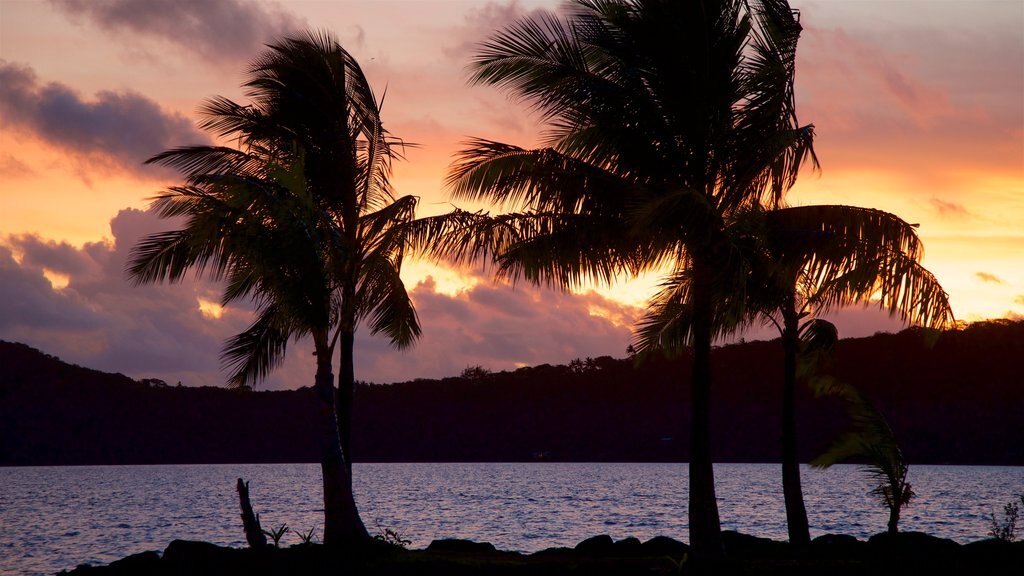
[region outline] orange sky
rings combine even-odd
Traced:
[[[390,132],[420,146],[407,151],[407,161],[397,166],[394,181],[399,193],[420,195],[422,215],[450,209],[441,184],[450,156],[467,135],[526,145],[536,142],[536,119],[492,89],[467,86],[464,68],[474,45],[493,30],[535,9],[558,7],[558,2],[403,1],[281,2],[154,0],[0,0],[0,338],[25,342],[84,365],[193,383],[218,384],[216,344],[248,321],[246,310],[217,310],[217,287],[201,282],[169,288],[127,286],[120,271],[133,239],[162,225],[144,213],[146,198],[174,180],[174,175],[141,167],[141,160],[168,147],[203,141],[191,123],[200,100],[215,94],[241,100],[239,84],[247,62],[282,32],[308,26],[332,30],[359,60],[379,95],[388,88],[382,115]],[[816,124],[822,173],[805,175],[789,197],[794,204],[844,203],[885,209],[918,224],[926,247],[926,264],[949,291],[957,317],[967,320],[1024,315],[1024,4],[1018,0],[898,1],[824,0],[795,2],[806,30],[799,51],[797,91],[801,121]],[[416,351],[395,355],[378,339],[361,337],[357,378],[380,381],[449,375],[475,363],[497,369],[604,354],[622,356],[629,339],[629,323],[657,280],[655,276],[572,297],[521,286],[515,290],[493,284],[486,275],[441,269],[427,263],[413,263],[405,273],[424,322],[425,338]],[[877,314],[854,314],[842,333],[855,336],[895,325]],[[305,384],[306,373],[295,359],[268,386]]]

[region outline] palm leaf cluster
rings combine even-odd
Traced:
[[[332,266],[330,244],[333,238],[330,218],[314,204],[293,161],[288,168],[277,163],[290,161],[284,158],[253,161],[254,152],[238,152],[229,159],[239,163],[227,173],[194,173],[187,176],[188,185],[173,187],[155,198],[151,208],[162,218],[185,217],[184,228],[147,236],[136,245],[128,272],[137,283],[180,281],[190,270],[225,283],[221,304],[253,299],[258,316],[248,330],[230,339],[222,357],[232,370],[229,382],[242,387],[266,375],[283,358],[289,338],[307,336],[314,330],[326,332],[330,327],[332,303],[330,271]]]
[[[381,126],[378,105],[355,60],[327,35],[283,40],[252,64],[245,94],[252,102],[244,106],[218,96],[204,103],[201,126],[223,140],[235,140],[239,147],[197,146],[172,149],[148,160],[181,170],[187,184],[170,188],[155,199],[152,207],[160,217],[186,217],[183,229],[147,237],[136,246],[128,272],[137,283],[179,281],[190,270],[225,282],[222,304],[253,298],[259,315],[248,331],[233,338],[225,349],[224,361],[233,368],[231,382],[242,385],[261,379],[283,359],[288,340],[309,335],[311,330],[336,330],[344,321],[354,325],[366,318],[371,332],[385,332],[397,346],[408,346],[421,334],[412,304],[398,275],[406,247],[400,228],[414,218],[416,197],[395,198],[389,179],[392,160],[397,157],[395,142]]]

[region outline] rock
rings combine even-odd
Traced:
[[[575,553],[574,548],[562,547],[555,547],[551,548],[547,548],[536,552],[529,556],[536,557],[546,558],[557,557],[562,557],[569,556]]]
[[[689,545],[671,538],[663,536],[657,536],[643,543],[644,554],[648,556],[660,556],[664,555],[676,558],[689,553],[690,549]]]
[[[826,534],[815,538],[811,542],[811,551],[812,555],[818,558],[825,558],[846,559],[861,558],[867,549],[867,543],[859,540],[852,536],[843,534]]]
[[[105,572],[106,574],[123,576],[149,574],[156,574],[160,572],[160,567],[161,557],[156,551],[146,551],[145,552],[134,554],[119,560],[110,563]]]
[[[634,537],[627,537],[627,538],[614,542],[612,549],[612,554],[616,556],[625,557],[637,557],[642,555],[644,551],[640,540]]]
[[[273,549],[253,549],[241,550],[198,541],[173,540],[163,552],[162,564],[167,572],[173,574],[208,574],[245,575],[265,573],[267,564],[266,557]]]
[[[722,540],[727,556],[748,557],[775,557],[789,553],[789,544],[785,542],[779,542],[768,539],[740,533],[735,531],[722,531]]]
[[[1024,541],[1012,542],[993,538],[969,543],[961,547],[961,562],[968,566],[974,566],[979,573],[985,571],[993,573],[999,573],[998,567],[1011,566],[1016,566],[1024,568]]]
[[[595,556],[606,556],[611,553],[614,542],[609,535],[599,535],[584,540],[577,544],[574,549],[577,553]]]
[[[426,550],[430,552],[440,552],[462,554],[488,554],[495,553],[496,549],[493,544],[486,542],[482,542],[478,543],[473,541],[462,539],[441,539],[432,541]]]
[[[903,556],[932,557],[936,555],[948,555],[956,552],[961,545],[952,540],[937,537],[921,532],[899,532],[893,535],[887,532],[874,535],[867,541],[874,551],[884,553],[895,553]]]

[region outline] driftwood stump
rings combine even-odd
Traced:
[[[239,496],[239,500],[242,520],[247,542],[250,547],[263,547],[267,546],[267,540],[259,521],[259,516],[253,512],[249,496],[248,482],[244,482],[240,477],[237,481],[237,489]]]

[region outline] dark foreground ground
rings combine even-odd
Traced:
[[[161,555],[151,552],[134,555],[103,567],[81,566],[67,573],[77,576],[142,575],[170,576],[189,575],[337,575],[402,576],[447,575],[455,576],[670,575],[707,574],[730,575],[954,575],[1024,574],[1024,542],[985,540],[964,545],[920,533],[902,533],[894,537],[880,533],[865,542],[843,534],[818,537],[807,550],[795,550],[783,543],[727,531],[724,535],[726,558],[713,564],[699,563],[690,557],[688,545],[662,536],[642,543],[634,537],[614,542],[607,536],[592,537],[573,548],[548,549],[530,555],[498,551],[490,544],[458,540],[436,540],[424,550],[408,550],[379,541],[359,551],[339,552],[315,544],[285,548],[239,549],[220,547],[209,543],[175,540]]]

